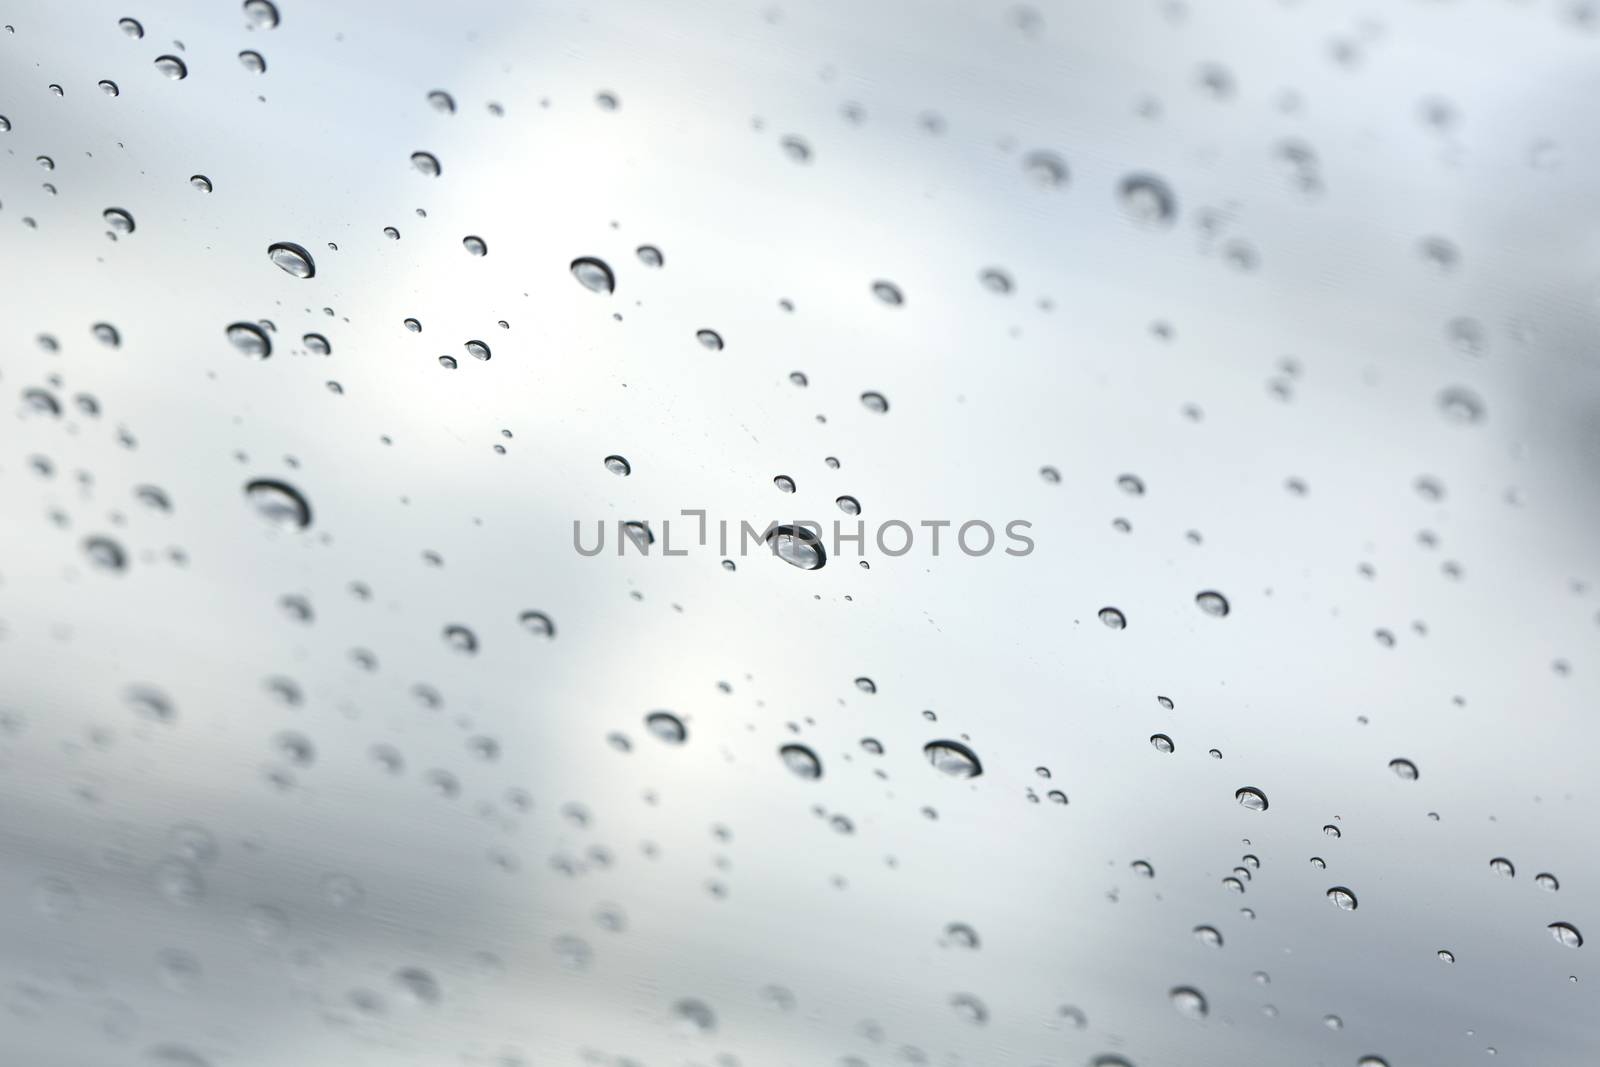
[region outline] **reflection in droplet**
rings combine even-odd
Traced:
[[[646,267],[659,268],[664,265],[664,256],[659,249],[651,245],[641,245],[636,250],[637,257]]]
[[[1567,947],[1574,948],[1582,947],[1583,939],[1579,931],[1572,924],[1559,921],[1549,924],[1548,928],[1555,940]]]
[[[1157,751],[1165,753],[1170,753],[1174,751],[1174,744],[1171,738],[1164,734],[1157,733],[1150,737],[1150,743]]]
[[[1100,609],[1098,613],[1099,620],[1107,627],[1113,630],[1121,630],[1127,627],[1127,621],[1125,616],[1118,608],[1108,606]]]
[[[244,12],[250,26],[259,29],[272,29],[278,27],[280,19],[277,7],[269,0],[245,0],[243,7]]]
[[[659,710],[650,712],[645,716],[644,721],[648,731],[657,738],[668,743],[682,744],[687,738],[687,728],[679,717],[668,711]]]
[[[1416,764],[1407,759],[1397,758],[1390,761],[1389,768],[1396,776],[1404,780],[1418,780],[1419,774]]]
[[[437,157],[430,153],[421,151],[411,153],[410,160],[415,170],[427,176],[436,177],[441,174],[442,168]]]
[[[625,458],[619,455],[605,456],[604,464],[607,470],[614,474],[621,476],[627,476],[631,474],[631,466]]]
[[[188,72],[185,63],[177,57],[172,55],[161,55],[154,62],[156,69],[169,80],[180,80],[185,78]]]
[[[766,538],[767,543],[775,554],[789,564],[804,570],[818,570],[826,564],[826,555],[820,538],[811,530],[805,527],[790,525],[781,525],[773,528]]]
[[[615,288],[615,278],[609,266],[601,260],[591,257],[581,257],[571,261],[570,270],[574,277],[586,288],[593,292],[604,294],[611,294]]]
[[[189,181],[192,187],[202,192],[209,193],[213,191],[213,185],[210,179],[204,175],[196,174],[190,177]]]
[[[1230,604],[1223,595],[1214,591],[1204,591],[1196,594],[1195,601],[1202,611],[1209,615],[1220,617],[1228,615],[1230,611]]]
[[[108,79],[103,79],[98,82],[98,86],[104,94],[111,97],[115,97],[119,95],[120,91],[115,82]]]
[[[226,327],[226,338],[239,351],[249,357],[260,360],[268,358],[271,353],[271,344],[266,332],[254,324],[246,322],[237,322]]]
[[[1266,795],[1259,789],[1247,786],[1236,790],[1236,799],[1240,806],[1252,811],[1266,811],[1269,805]]]
[[[1490,860],[1491,870],[1500,875],[1507,877],[1514,877],[1515,873],[1514,865],[1508,858],[1502,857],[1496,857]]]
[[[1198,991],[1190,987],[1176,987],[1169,991],[1169,996],[1173,1005],[1180,1014],[1192,1019],[1201,1019],[1207,1015],[1208,1007],[1205,997]]]
[[[277,242],[269,246],[268,253],[272,262],[285,272],[296,278],[307,279],[315,276],[315,265],[310,254],[303,246],[290,242]]]
[[[274,525],[285,528],[305,528],[311,524],[311,510],[308,503],[298,490],[283,482],[271,479],[258,479],[247,483],[244,489],[247,498],[258,514]]]
[[[1326,896],[1339,910],[1354,911],[1358,905],[1354,893],[1346,887],[1336,886],[1327,890]]]
[[[965,744],[952,740],[941,740],[927,743],[922,750],[930,764],[943,773],[951,777],[965,779],[974,778],[982,774],[982,767],[978,756]]]
[[[1125,213],[1139,223],[1161,225],[1171,224],[1176,214],[1176,200],[1167,184],[1161,179],[1149,174],[1133,174],[1123,179],[1119,186],[1119,199]]]
[[[1559,890],[1559,883],[1557,879],[1553,874],[1547,873],[1540,873],[1535,876],[1535,885],[1544,890],[1554,892]]]
[[[471,255],[477,257],[486,256],[488,250],[486,242],[481,237],[474,235],[468,235],[462,239],[463,248]]]
[[[889,408],[888,402],[882,394],[875,392],[863,392],[860,398],[862,403],[868,410],[879,414],[886,413]]]
[[[102,217],[113,232],[120,234],[130,234],[136,229],[135,223],[130,213],[123,209],[114,207],[105,209],[102,213]]]
[[[786,767],[797,776],[808,780],[821,778],[822,768],[820,760],[812,750],[806,746],[794,742],[780,747],[779,756]]]
[[[266,69],[266,62],[259,52],[251,50],[243,50],[238,55],[238,59],[245,70],[257,74],[264,73]]]

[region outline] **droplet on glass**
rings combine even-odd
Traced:
[[[1157,733],[1150,736],[1150,744],[1158,751],[1164,753],[1172,753],[1174,750],[1174,745],[1172,740],[1168,735]]]
[[[614,474],[621,476],[627,476],[631,474],[631,466],[625,458],[619,455],[610,455],[605,458],[604,463],[607,470]]]
[[[83,541],[83,548],[91,563],[99,569],[115,572],[120,572],[126,569],[128,560],[126,552],[119,543],[106,536],[90,536]]]
[[[133,39],[138,39],[144,37],[144,31],[141,23],[136,19],[129,17],[125,17],[118,20],[118,25],[124,34]]]
[[[841,511],[848,515],[856,515],[860,514],[861,508],[859,502],[852,496],[845,495],[836,498],[836,504]]]
[[[444,627],[443,636],[446,644],[456,651],[468,655],[476,654],[478,650],[478,639],[471,629],[458,623]]]
[[[519,621],[524,629],[535,636],[548,639],[553,638],[555,631],[554,623],[549,616],[542,612],[529,610],[522,613],[519,617]]]
[[[268,247],[269,259],[287,274],[300,279],[309,279],[315,276],[315,265],[309,252],[302,246],[289,242],[276,242]]]
[[[766,538],[767,543],[778,557],[790,564],[804,570],[817,570],[825,565],[826,555],[821,541],[817,534],[805,527],[790,525],[781,525],[773,528]]]
[[[1193,933],[1197,940],[1206,945],[1214,947],[1221,947],[1223,943],[1222,935],[1216,928],[1206,925],[1194,927]]]
[[[1567,947],[1574,948],[1582,947],[1583,939],[1579,931],[1572,924],[1564,922],[1554,922],[1547,926],[1555,940]]]
[[[260,53],[252,50],[245,50],[238,53],[238,58],[243,68],[252,73],[260,74],[266,71],[266,62]]]
[[[136,229],[135,223],[130,213],[123,209],[112,207],[104,210],[102,214],[103,218],[112,231],[119,234],[130,234]]]
[[[437,157],[430,153],[422,151],[416,151],[411,154],[410,159],[413,166],[418,172],[431,177],[437,177],[441,174],[442,169]]]
[[[1460,424],[1474,424],[1482,421],[1486,413],[1484,404],[1480,396],[1471,390],[1460,386],[1450,386],[1438,393],[1437,403],[1441,411],[1448,420]]]
[[[1557,879],[1553,874],[1547,873],[1540,873],[1535,876],[1535,884],[1540,888],[1547,891],[1554,892],[1559,890],[1559,883]]]
[[[482,238],[475,235],[468,235],[462,239],[463,248],[471,255],[477,257],[487,256],[487,244]]]
[[[673,744],[681,744],[687,739],[687,728],[679,717],[668,711],[659,710],[650,712],[643,718],[648,731],[658,739]]]
[[[874,296],[881,302],[888,306],[897,307],[904,304],[904,296],[900,289],[893,283],[882,280],[872,282],[871,289]]]
[[[302,529],[311,524],[311,510],[309,504],[297,489],[281,481],[270,479],[257,479],[246,484],[244,490],[248,500],[260,516],[275,526]]]
[[[1266,811],[1269,805],[1266,795],[1260,790],[1254,787],[1242,787],[1236,790],[1236,799],[1240,806],[1252,811]]]
[[[1176,216],[1176,199],[1164,180],[1148,174],[1133,174],[1123,179],[1119,186],[1118,195],[1123,211],[1136,222],[1148,225],[1169,225]]]
[[[646,267],[659,268],[664,265],[664,257],[662,253],[657,247],[650,245],[641,245],[636,250],[637,257]]]
[[[189,181],[192,187],[201,192],[208,193],[213,192],[213,184],[209,178],[204,175],[198,174],[190,176]]]
[[[889,408],[888,402],[882,394],[870,391],[862,393],[860,398],[862,403],[868,410],[878,414],[886,413]]]
[[[987,268],[980,272],[979,277],[981,284],[991,292],[1002,295],[1011,293],[1014,286],[1011,278],[1003,271],[997,268]]]
[[[108,79],[103,79],[98,82],[98,86],[103,93],[110,97],[114,97],[118,96],[120,92],[119,88],[115,82]]]
[[[1065,184],[1068,179],[1068,169],[1065,161],[1053,153],[1041,150],[1028,153],[1023,160],[1023,169],[1026,176],[1036,185],[1043,188],[1054,188]]]
[[[268,358],[271,353],[271,343],[265,331],[253,323],[237,322],[226,327],[225,333],[228,340],[238,351],[253,359],[262,360]]]
[[[1356,910],[1358,904],[1355,896],[1351,890],[1342,886],[1336,886],[1327,890],[1326,896],[1339,910],[1351,911]]]
[[[427,95],[428,104],[436,111],[445,114],[453,114],[456,110],[456,105],[454,99],[449,93],[442,90],[432,90]]]
[[[185,63],[177,57],[169,54],[160,56],[154,61],[155,68],[164,76],[170,80],[180,80],[186,78],[188,71]]]
[[[974,778],[982,774],[981,762],[976,754],[963,743],[952,740],[941,740],[927,743],[923,748],[924,754],[930,764],[943,773],[952,777],[966,779]]]
[[[1169,996],[1173,1005],[1180,1014],[1191,1019],[1201,1019],[1207,1015],[1208,1007],[1205,997],[1198,991],[1190,987],[1176,987],[1169,991]]]
[[[1396,776],[1404,780],[1413,781],[1418,779],[1419,775],[1418,769],[1412,761],[1401,758],[1390,760],[1389,768]]]
[[[1099,620],[1108,628],[1114,630],[1121,630],[1126,628],[1127,624],[1125,614],[1115,607],[1108,606],[1100,609],[1098,613]]]
[[[1228,615],[1230,611],[1230,604],[1223,595],[1214,591],[1202,591],[1196,595],[1195,601],[1202,611],[1211,616],[1220,617]]]
[[[252,28],[263,29],[272,29],[278,27],[280,19],[277,7],[269,0],[244,0],[243,9],[248,22]]]
[[[811,780],[820,778],[822,774],[821,762],[814,752],[806,746],[794,742],[780,747],[779,752],[780,759],[789,770],[800,778]]]
[[[1491,870],[1500,875],[1506,877],[1515,877],[1515,872],[1514,864],[1508,858],[1502,857],[1496,857],[1490,860]]]
[[[593,292],[608,295],[615,291],[615,278],[609,266],[601,260],[593,257],[580,257],[572,261],[569,268],[574,277],[587,289]]]
[[[310,354],[325,356],[331,354],[331,344],[324,335],[317,333],[307,333],[302,336],[302,342]]]

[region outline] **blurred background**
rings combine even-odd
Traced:
[[[1599,1044],[1597,781],[1600,150],[1600,6],[1586,0],[1051,2],[623,0],[601,3],[0,0],[0,633],[0,1060],[32,1067],[329,1065],[731,1067],[1593,1064]],[[864,547],[794,543],[738,547],[740,524],[864,522]],[[981,520],[998,533],[990,553],[958,551],[956,529]],[[1010,522],[1025,522],[1032,552],[1006,555]]]

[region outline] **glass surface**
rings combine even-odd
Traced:
[[[1596,749],[1600,664],[1595,66],[1600,9],[1586,0],[1331,3],[610,2],[606,3],[10,0],[0,10],[0,640],[0,1061],[32,1067],[1015,1065],[1592,1065],[1600,1054]]]

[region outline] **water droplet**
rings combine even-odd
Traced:
[[[1555,940],[1567,947],[1574,948],[1582,947],[1583,939],[1579,931],[1571,924],[1564,922],[1556,922],[1549,924],[1548,928]]]
[[[615,290],[615,278],[609,266],[601,260],[593,257],[580,257],[572,261],[569,268],[574,277],[587,289],[593,292],[610,295]]]
[[[788,135],[781,139],[781,146],[785,154],[791,161],[804,164],[810,162],[812,155],[812,151],[808,143],[798,136]]]
[[[1154,878],[1154,873],[1153,867],[1148,861],[1142,860],[1135,860],[1130,865],[1131,869],[1137,876],[1145,878]]]
[[[1170,737],[1164,734],[1157,733],[1150,737],[1150,743],[1157,751],[1165,753],[1170,753],[1174,751],[1174,744]]]
[[[723,350],[724,344],[722,337],[715,331],[708,329],[701,329],[696,332],[696,338],[703,347],[713,351]]]
[[[652,711],[643,718],[649,732],[660,740],[673,744],[681,744],[687,739],[687,731],[686,726],[679,717],[668,711]]]
[[[1351,911],[1356,910],[1358,904],[1355,896],[1352,891],[1345,887],[1336,886],[1327,890],[1326,896],[1339,910]]]
[[[243,68],[252,73],[260,74],[266,71],[266,62],[259,52],[251,50],[245,50],[238,53],[238,58]]]
[[[1400,757],[1389,761],[1389,768],[1396,776],[1404,780],[1413,781],[1418,779],[1419,775],[1418,769],[1412,761]]]
[[[1202,611],[1211,616],[1220,617],[1228,615],[1230,611],[1230,604],[1223,595],[1214,591],[1204,591],[1196,594],[1195,601]]]
[[[664,265],[664,257],[662,253],[657,247],[650,245],[641,245],[636,250],[637,257],[646,267],[659,268]]]
[[[300,529],[308,527],[311,521],[311,510],[309,504],[298,490],[281,481],[270,479],[257,479],[246,484],[244,488],[247,499],[259,515],[275,526]]]
[[[1515,873],[1514,865],[1508,858],[1502,857],[1496,857],[1490,860],[1491,870],[1500,875],[1506,877],[1514,877]]]
[[[549,616],[542,612],[529,610],[522,613],[519,617],[519,621],[525,630],[534,636],[549,639],[554,637],[555,629],[553,622]]]
[[[415,170],[423,174],[432,177],[437,177],[443,172],[437,157],[430,153],[421,151],[411,153],[410,160]]]
[[[125,570],[128,562],[126,552],[116,541],[104,536],[91,536],[83,541],[83,548],[92,564],[103,570],[118,572]]]
[[[270,0],[245,0],[242,7],[250,27],[261,29],[272,29],[278,26],[280,20],[278,10]]]
[[[878,300],[886,305],[896,307],[903,305],[904,297],[900,289],[892,283],[884,280],[879,280],[872,283],[871,288],[872,293]]]
[[[946,926],[944,931],[946,942],[957,947],[968,949],[978,949],[980,944],[978,933],[966,923],[952,922]]]
[[[1456,958],[1452,952],[1446,949],[1440,949],[1437,953],[1437,957],[1441,962],[1452,963],[1456,962]]]
[[[852,496],[845,495],[836,498],[836,504],[841,511],[848,515],[856,515],[860,514],[861,508],[859,502]]]
[[[419,1005],[430,1006],[438,1004],[442,997],[441,989],[435,977],[429,972],[420,968],[411,967],[398,970],[394,975],[394,981],[409,998]]]
[[[1043,480],[1049,484],[1060,484],[1062,477],[1059,470],[1052,466],[1045,466],[1040,468],[1039,474]]]
[[[962,993],[951,996],[950,1005],[959,1017],[975,1025],[985,1025],[989,1018],[988,1010],[981,1000],[971,994]]]
[[[446,354],[438,357],[438,362],[442,368],[449,370],[453,370],[457,368],[458,364],[457,360],[452,356]]]
[[[627,476],[631,474],[631,466],[625,458],[619,455],[610,455],[605,458],[604,463],[607,470],[614,474],[621,476]]]
[[[861,394],[860,399],[862,403],[869,411],[879,414],[886,413],[889,408],[888,401],[882,394],[868,391]]]
[[[1174,195],[1163,180],[1148,174],[1133,174],[1123,179],[1119,186],[1119,200],[1124,211],[1130,218],[1142,224],[1153,225],[1169,225],[1176,216],[1176,203]]]
[[[310,354],[325,356],[331,354],[331,345],[325,336],[317,333],[307,333],[302,336],[302,342]]]
[[[1326,863],[1322,858],[1314,856],[1310,858],[1310,864],[1316,869],[1320,870],[1326,868]]]
[[[225,333],[228,340],[237,350],[253,359],[262,360],[268,358],[271,353],[271,343],[264,330],[252,323],[237,322],[226,327]]]
[[[820,538],[808,528],[788,525],[774,527],[766,538],[767,543],[779,558],[792,565],[805,570],[817,570],[825,565],[826,555]]]
[[[1260,790],[1254,787],[1241,787],[1235,792],[1236,800],[1242,807],[1252,811],[1264,811],[1268,809],[1269,805],[1266,795]]]
[[[1169,994],[1172,1004],[1181,1015],[1191,1019],[1202,1019],[1207,1015],[1208,1005],[1205,997],[1198,991],[1190,987],[1174,987]]]
[[[1389,1067],[1388,1062],[1379,1057],[1375,1056],[1364,1056],[1358,1062],[1357,1067]]]
[[[1126,617],[1120,610],[1114,607],[1107,606],[1100,609],[1098,613],[1099,620],[1107,627],[1113,630],[1121,630],[1127,627]]]
[[[437,112],[445,114],[453,114],[456,110],[456,105],[454,99],[448,92],[441,90],[432,90],[427,95],[427,102]]]
[[[134,220],[130,213],[123,209],[113,207],[105,209],[101,215],[112,231],[119,234],[131,234],[136,228]]]
[[[1131,474],[1122,474],[1117,477],[1116,482],[1117,486],[1126,493],[1133,496],[1142,496],[1146,491],[1144,483],[1138,476]]]
[[[443,636],[447,644],[456,651],[468,655],[475,654],[478,650],[478,641],[476,635],[467,627],[457,624],[445,626]]]
[[[1053,153],[1040,150],[1028,153],[1023,160],[1023,170],[1028,179],[1040,187],[1052,188],[1064,185],[1068,179],[1068,169],[1065,161]]]
[[[213,184],[209,178],[204,175],[198,174],[190,176],[189,181],[192,187],[204,193],[209,193],[213,191]]]
[[[1206,925],[1195,926],[1193,932],[1194,936],[1203,944],[1214,947],[1221,947],[1223,943],[1222,935],[1216,928]]]
[[[115,82],[108,79],[103,79],[98,82],[98,86],[103,93],[110,97],[115,97],[119,95],[119,89]]]
[[[288,242],[278,242],[269,246],[268,253],[272,262],[285,272],[296,278],[307,279],[315,276],[315,265],[309,252],[300,245]]]
[[[1012,279],[1003,271],[996,268],[988,268],[980,272],[979,277],[981,284],[990,291],[1002,295],[1009,294],[1013,289]]]
[[[480,237],[473,235],[468,235],[462,239],[463,246],[469,254],[478,257],[486,256],[488,251],[486,242]]]
[[[118,25],[124,34],[133,39],[138,39],[144,37],[144,31],[140,22],[130,17],[125,17],[118,20]]]
[[[795,742],[780,747],[779,752],[780,757],[785,766],[798,777],[810,780],[819,779],[823,773],[820,760],[810,748]]]
[[[96,340],[108,347],[115,348],[120,347],[121,340],[120,335],[114,326],[104,322],[92,325],[92,333]]]
[[[1535,884],[1540,888],[1547,891],[1554,892],[1559,890],[1559,883],[1557,879],[1553,874],[1547,873],[1540,873],[1535,876]]]
[[[793,479],[786,475],[779,475],[774,477],[773,483],[780,492],[787,493],[794,493],[796,490],[796,485]]]
[[[171,80],[180,80],[186,78],[188,72],[185,63],[177,57],[169,54],[157,57],[153,64],[162,75]]]
[[[1484,403],[1477,393],[1462,386],[1453,386],[1440,391],[1437,400],[1438,406],[1448,420],[1460,424],[1474,424],[1482,421],[1486,414]]]
[[[922,750],[930,764],[943,773],[951,777],[965,779],[974,778],[982,774],[982,766],[976,754],[963,743],[951,740],[941,740],[927,743]]]
[[[692,998],[684,998],[675,1002],[672,1007],[672,1014],[678,1021],[679,1029],[692,1036],[709,1034],[715,1030],[716,1024],[715,1016],[710,1007],[700,1000]]]
[[[405,318],[404,323],[407,330],[414,333],[420,333],[422,328],[420,322],[414,318]]]

